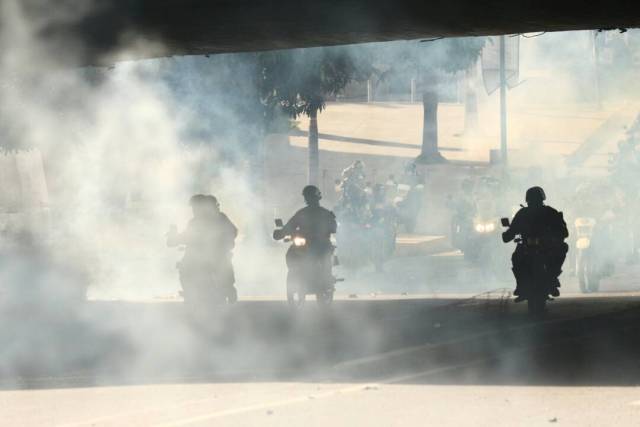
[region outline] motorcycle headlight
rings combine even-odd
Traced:
[[[293,242],[294,246],[300,247],[306,245],[306,239],[303,237],[297,236],[293,238]]]
[[[475,228],[476,232],[480,233],[484,233],[485,231],[485,225],[480,223],[479,223],[475,225]]]
[[[590,244],[590,239],[586,237],[582,237],[576,240],[576,248],[581,250],[589,248]]]

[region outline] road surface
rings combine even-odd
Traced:
[[[40,354],[31,362],[40,362],[39,369],[29,373],[24,363],[22,376],[3,377],[0,405],[4,425],[258,425],[425,425],[541,425],[552,421],[572,425],[633,425],[640,412],[640,349],[637,338],[640,325],[640,300],[633,297],[611,297],[603,299],[569,298],[555,302],[547,316],[531,320],[519,306],[501,304],[499,299],[441,301],[413,299],[394,301],[338,301],[332,313],[322,313],[312,306],[305,307],[306,313],[288,314],[281,303],[255,302],[237,306],[241,316],[254,314],[253,323],[236,329],[236,340],[224,334],[200,331],[199,339],[180,340],[176,335],[162,337],[164,322],[175,307],[101,307],[102,314],[121,314],[121,326],[128,325],[127,345],[117,340],[84,358],[51,361],[50,355]],[[147,326],[133,322],[145,310],[143,318],[158,325],[157,337],[136,335]],[[297,324],[286,333],[276,333],[272,328],[281,321]],[[68,351],[87,351],[86,343],[66,346]],[[271,325],[260,329],[269,317]],[[134,346],[148,345],[145,351]]]
[[[406,295],[370,294],[343,295],[328,312],[311,302],[293,313],[283,301],[274,299],[248,300],[203,318],[186,311],[180,302],[89,302],[82,305],[5,307],[0,317],[0,414],[3,426],[136,426],[341,425],[403,426],[408,425],[636,425],[640,415],[640,297],[629,285],[630,273],[620,272],[621,284],[604,283],[604,294],[585,296],[572,294],[571,279],[562,298],[552,302],[546,315],[532,319],[524,306],[511,303],[507,289],[473,295],[473,286],[457,282],[456,293],[419,294],[422,284]],[[454,258],[443,262],[441,278],[447,262],[464,262]],[[463,277],[474,277],[471,267]]]

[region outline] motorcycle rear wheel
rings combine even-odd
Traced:
[[[291,292],[287,291],[287,301],[289,305],[289,306],[294,307],[301,306],[305,304],[306,300],[306,295],[295,291]]]

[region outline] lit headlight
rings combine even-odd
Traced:
[[[306,239],[303,237],[297,236],[293,238],[293,242],[294,246],[300,247],[301,246],[305,246],[306,244]]]
[[[589,248],[590,244],[590,239],[586,237],[582,237],[576,240],[576,248],[581,250]]]
[[[477,223],[475,226],[475,231],[479,233],[489,233],[494,231],[495,229],[495,224],[493,223]]]

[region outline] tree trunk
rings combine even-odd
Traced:
[[[424,89],[422,94],[423,100],[423,133],[421,153],[416,160],[421,163],[439,163],[447,161],[439,152],[438,147],[438,109],[439,97],[436,87]]]
[[[310,113],[310,120],[308,136],[308,184],[319,186],[319,149],[317,117],[317,110]]]

